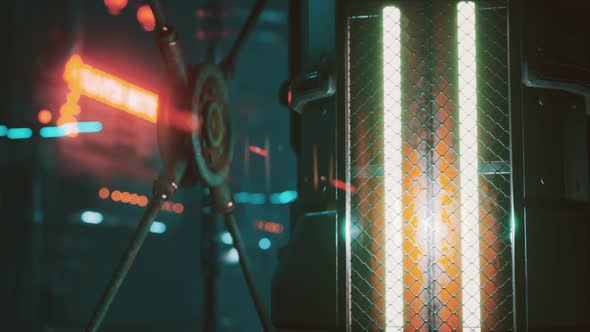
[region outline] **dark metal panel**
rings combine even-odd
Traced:
[[[345,314],[342,305],[345,292],[344,285],[345,279],[341,273],[345,259],[343,255],[345,248],[341,243],[345,237],[339,235],[343,230],[337,190],[332,184],[338,176],[339,168],[337,156],[340,150],[338,136],[343,136],[337,124],[339,119],[338,95],[312,102],[303,107],[300,114],[291,111],[292,144],[298,158],[298,186],[299,198],[291,213],[292,232],[289,245],[280,251],[279,264],[273,279],[272,306],[273,322],[277,328],[340,331],[344,325],[342,319]],[[337,63],[341,61],[337,52],[342,45],[335,37],[339,18],[335,15],[340,5],[337,1],[290,0],[290,79],[320,70],[336,74]]]
[[[524,136],[523,143],[527,150],[525,156],[525,171],[527,175],[525,183],[527,224],[528,300],[530,330],[546,327],[559,327],[563,330],[588,327],[588,321],[585,313],[589,308],[587,299],[590,294],[590,288],[586,281],[590,272],[590,265],[587,258],[590,247],[586,237],[590,229],[590,210],[584,193],[588,184],[588,149],[583,97],[563,91],[550,89],[526,88],[524,92]],[[558,285],[558,287],[547,287],[547,285]]]
[[[273,323],[277,328],[298,329],[320,329],[332,331],[338,329],[338,274],[337,253],[338,249],[337,220],[337,214],[334,210],[325,212],[305,214],[299,221],[293,232],[289,247],[281,253],[279,264],[274,277],[272,295],[273,308],[272,315]]]
[[[549,88],[590,95],[590,61],[588,55],[590,51],[589,43],[590,39],[590,22],[586,18],[586,14],[590,9],[590,2],[582,0],[573,0],[566,2],[559,2],[548,0],[526,0],[526,15],[527,24],[524,30],[525,61],[523,65],[525,70],[525,85],[532,87]]]
[[[527,88],[525,92],[525,129],[524,144],[529,147],[526,159],[528,163],[527,170],[529,175],[526,182],[527,198],[527,207],[544,206],[566,201],[584,204],[588,199],[588,150],[586,142],[587,136],[583,97],[563,91],[549,89]]]
[[[334,168],[336,144],[336,112],[333,97],[328,100],[319,101],[307,107],[302,116],[303,127],[306,129],[302,137],[301,166],[300,170],[301,192],[301,202],[304,212],[313,212],[333,209],[336,198],[336,189],[332,184],[334,177]]]

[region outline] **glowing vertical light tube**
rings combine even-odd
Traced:
[[[460,191],[461,199],[461,224],[462,306],[463,332],[481,332],[481,301],[479,233],[479,195],[478,159],[477,86],[476,59],[476,29],[475,6],[474,1],[459,2],[457,8],[458,40],[459,118],[459,143],[461,187]]]
[[[383,53],[384,91],[384,173],[385,257],[385,314],[387,331],[402,331],[404,325],[403,308],[403,285],[402,214],[402,130],[401,115],[402,111],[401,100],[401,15],[399,8],[390,6],[383,9]]]

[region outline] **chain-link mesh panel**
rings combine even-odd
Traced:
[[[359,13],[348,20],[348,78],[350,181],[356,190],[350,193],[350,218],[351,256],[350,294],[352,331],[512,331],[512,298],[510,194],[510,169],[507,48],[507,15],[506,0],[453,3],[452,1],[402,1],[377,13]]]

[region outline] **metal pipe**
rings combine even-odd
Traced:
[[[156,26],[158,29],[162,27],[167,25],[166,19],[163,11],[162,6],[159,0],[147,0],[147,3],[150,7],[154,15]]]
[[[96,332],[100,327],[107,313],[109,308],[118,292],[118,291],[131,267],[149,232],[152,223],[157,216],[158,212],[165,200],[165,195],[159,195],[150,200],[146,210],[139,223],[132,240],[125,253],[120,261],[114,274],[101,298],[101,299],[86,329],[86,332]]]
[[[173,27],[167,24],[163,9],[159,0],[146,0],[154,15],[156,23],[156,43],[159,48],[169,74],[170,75],[174,85],[174,91],[179,89],[184,92],[188,85],[188,73],[184,59],[183,53],[179,44],[177,35]]]
[[[203,327],[202,331],[217,331],[217,325],[216,323],[217,313],[216,288],[219,271],[218,262],[218,245],[216,236],[217,234],[217,214],[211,207],[211,195],[209,189],[207,188],[202,194],[202,212],[203,210],[201,225],[201,260],[203,275]]]
[[[232,77],[234,69],[237,56],[242,47],[255,25],[262,10],[266,3],[266,0],[258,0],[247,19],[244,25],[232,47],[230,51],[227,56],[223,62],[223,65],[226,72],[226,76]]]

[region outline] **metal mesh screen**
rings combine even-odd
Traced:
[[[353,331],[511,331],[513,322],[510,198],[510,168],[507,48],[507,1],[452,2],[448,1],[400,1],[377,12],[360,13],[348,19],[348,71],[349,179],[355,190],[350,193],[350,311]]]

